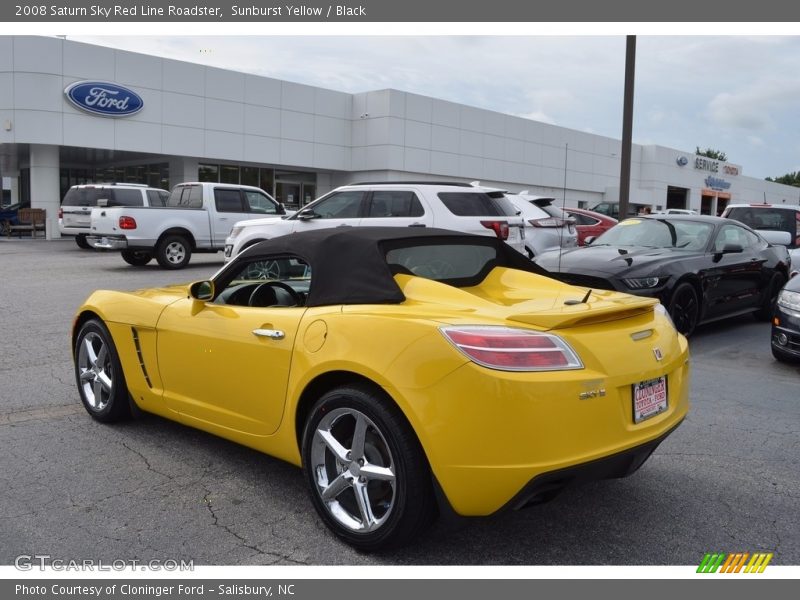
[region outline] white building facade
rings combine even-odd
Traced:
[[[618,200],[621,141],[447,101],[391,89],[352,94],[275,79],[54,38],[11,36],[0,38],[0,171],[11,203],[20,202],[47,209],[47,237],[58,237],[58,207],[65,192],[72,184],[109,181],[142,183],[167,189],[184,181],[218,181],[259,186],[290,207],[297,207],[341,184],[363,181],[404,180],[480,181],[485,185],[563,198],[568,206],[587,206]],[[692,208],[707,214],[719,214],[728,202],[758,202],[798,204],[799,189],[745,176],[743,166],[697,157],[692,153],[654,145],[633,145],[630,201],[662,208]],[[70,101],[65,91],[79,82],[100,82],[120,98],[129,92],[141,99],[141,108],[131,115],[97,115]]]

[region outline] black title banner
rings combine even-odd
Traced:
[[[788,597],[795,581],[770,579],[766,580],[717,579],[713,582],[707,579],[673,580],[493,580],[432,580],[410,579],[381,580],[361,579],[273,580],[162,580],[154,579],[127,580],[71,579],[0,580],[0,594],[6,599],[53,600],[82,600],[93,598],[104,600],[195,600],[199,598],[298,600],[377,598],[384,600],[405,600],[416,597],[455,598],[462,600],[482,600],[486,598],[502,598],[506,600],[529,600],[533,598],[617,598],[622,591],[625,597],[646,597],[650,600],[673,600],[677,597],[694,597],[702,590],[705,596],[717,596],[738,600],[757,596],[779,598]]]
[[[784,22],[800,21],[800,3],[788,3],[783,0],[762,0],[756,3],[732,3],[728,0],[671,0],[667,2],[643,2],[639,0],[562,0],[556,3],[549,0],[530,1],[510,0],[356,0],[305,0],[296,2],[247,0],[236,2],[216,0],[172,0],[167,3],[155,0],[134,1],[118,0],[66,0],[43,2],[13,1],[0,6],[0,20],[11,22],[245,22],[558,22]]]

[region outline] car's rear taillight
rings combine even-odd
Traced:
[[[543,227],[554,228],[563,227],[569,223],[569,220],[560,218],[552,217],[547,218],[537,219],[530,219],[529,222],[532,226],[537,227]]]
[[[58,213],[58,217],[59,219],[63,219],[63,208],[61,207],[59,207]]]
[[[580,369],[584,367],[576,353],[558,336],[528,330],[498,326],[453,326],[440,328],[444,336],[460,351],[474,362],[493,369],[513,371],[542,371]]]
[[[481,225],[488,229],[490,229],[494,231],[497,237],[503,240],[507,240],[509,235],[509,224],[505,221],[493,221],[485,220],[481,221]]]
[[[119,229],[129,230],[136,229],[137,225],[135,219],[129,216],[121,216],[119,219]]]

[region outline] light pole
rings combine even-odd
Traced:
[[[626,37],[626,51],[623,118],[623,123],[621,157],[620,180],[619,215],[621,220],[627,217],[630,189],[631,157],[633,111],[636,43],[636,36],[630,35]]]

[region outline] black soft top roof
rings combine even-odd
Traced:
[[[495,247],[498,257],[492,266],[502,266],[545,275],[550,274],[502,241],[495,237],[474,235],[433,228],[385,227],[338,227],[334,228],[288,234],[255,244],[241,253],[234,263],[247,259],[279,255],[296,256],[311,266],[312,279],[306,305],[313,306],[344,304],[382,304],[403,302],[405,297],[394,279],[392,270],[386,261],[386,251],[391,248],[437,244],[481,245]],[[481,274],[484,278],[488,271]]]

